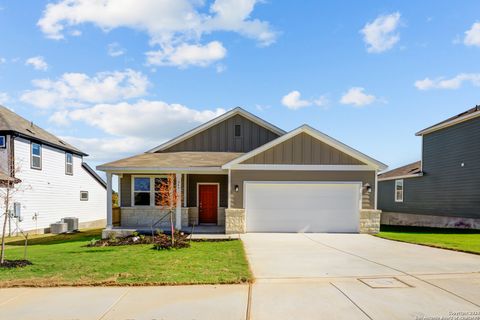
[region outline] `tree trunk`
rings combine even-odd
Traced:
[[[10,197],[8,186],[6,192],[7,192],[5,200],[5,211],[4,215],[5,215],[4,219],[2,236],[1,243],[1,251],[0,264],[3,264],[5,259],[5,239],[7,223],[8,215],[9,199],[9,195]]]

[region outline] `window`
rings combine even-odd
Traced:
[[[6,146],[6,141],[5,136],[0,136],[0,148],[5,148]]]
[[[151,189],[151,182],[150,177],[135,177],[134,180],[134,205],[137,206],[148,206],[150,205]]]
[[[403,180],[395,180],[395,202],[403,202],[403,198],[404,188]]]
[[[68,175],[73,175],[73,155],[70,153],[66,153],[65,156],[65,173]]]
[[[80,201],[88,201],[88,191],[80,191]]]
[[[241,125],[235,125],[235,137],[240,137],[241,135]]]
[[[42,148],[40,144],[32,142],[31,145],[31,168],[36,169],[40,169],[41,171],[42,166],[42,162],[41,158]]]

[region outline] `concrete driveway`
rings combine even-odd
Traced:
[[[311,319],[315,318],[348,319],[424,319],[421,317],[447,317],[456,312],[476,312],[476,319],[480,319],[480,256],[385,240],[368,235],[348,234],[247,234],[242,236],[250,264],[256,280],[252,292],[250,309],[251,319]]]
[[[242,237],[256,282],[251,285],[185,286],[161,287],[113,287],[0,289],[0,319],[136,319],[242,319],[428,319],[480,319],[480,256],[390,241],[366,235],[334,234],[247,234]]]

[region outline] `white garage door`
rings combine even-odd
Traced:
[[[359,226],[360,183],[331,183],[309,182],[286,182],[246,182],[245,187],[245,203],[247,232],[358,232]]]

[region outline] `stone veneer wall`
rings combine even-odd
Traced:
[[[231,209],[225,209],[225,233],[227,234],[240,233],[245,233],[246,231],[245,209],[235,209],[229,208]]]
[[[149,207],[121,207],[121,227],[126,228],[149,228],[162,217],[167,214],[167,210]],[[188,222],[189,208],[182,208],[182,226],[187,226]],[[157,228],[164,228],[170,226],[169,217],[167,216],[164,220],[155,227]],[[175,212],[172,217],[175,224]]]
[[[380,224],[381,210],[368,210],[363,209],[365,210],[360,210],[360,233],[375,234],[379,232],[380,230]]]
[[[470,218],[456,217],[440,216],[393,212],[382,212],[381,220],[381,224],[389,225],[412,226],[428,227],[451,228],[478,229],[480,229],[480,219]]]

